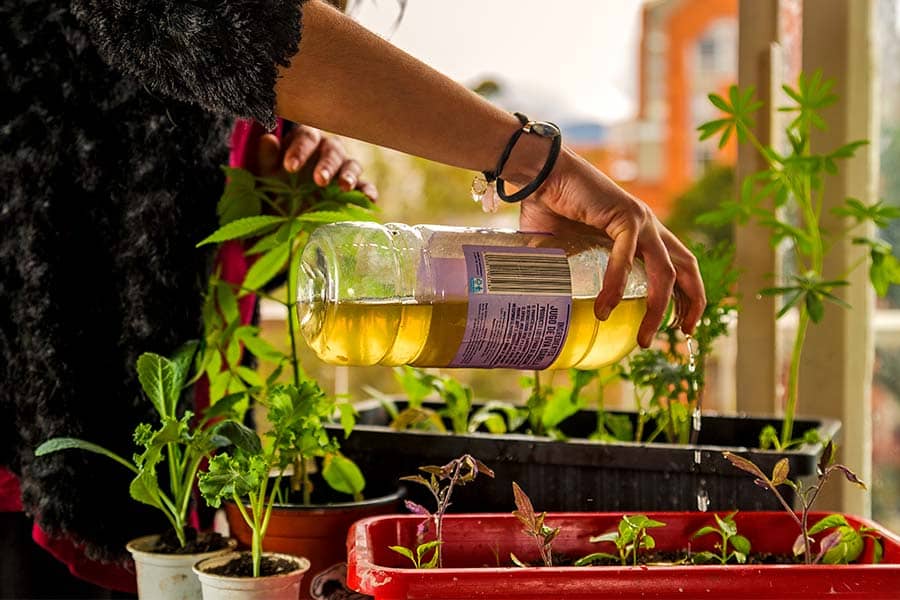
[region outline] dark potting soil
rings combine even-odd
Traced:
[[[160,537],[150,552],[169,554],[197,554],[211,552],[223,549],[228,546],[227,539],[216,532],[198,532],[192,528],[185,529],[186,545],[182,547],[174,531],[170,529]]]
[[[249,552],[242,552],[239,556],[218,567],[206,570],[207,573],[228,577],[253,577],[253,571],[252,554]],[[298,565],[294,562],[283,558],[266,556],[264,555],[261,560],[260,569],[260,576],[270,576],[290,572],[296,569]]]

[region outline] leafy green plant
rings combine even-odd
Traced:
[[[865,485],[847,466],[834,463],[835,446],[829,440],[817,466],[817,482],[805,488],[801,481],[793,481],[789,479],[789,465],[787,457],[779,460],[774,467],[771,476],[766,475],[757,465],[750,460],[726,451],[722,454],[734,466],[754,476],[756,484],[771,491],[797,524],[801,531],[792,547],[796,556],[803,555],[806,564],[814,564],[820,562],[826,555],[831,560],[855,560],[862,548],[862,535],[868,535],[868,531],[849,533],[847,529],[853,529],[841,515],[831,515],[813,526],[809,525],[809,514],[819,494],[831,475],[836,472],[841,474],[850,482],[864,489]],[[778,489],[783,484],[795,490],[801,506],[799,516],[793,509]],[[813,555],[812,548],[814,541],[812,535],[828,529],[835,530],[820,541],[818,554]],[[880,544],[876,539],[876,558],[880,558]]]
[[[553,567],[552,554],[552,543],[561,531],[560,527],[550,527],[545,524],[546,512],[537,514],[530,499],[517,483],[513,481],[512,485],[515,503],[517,508],[513,513],[524,527],[524,533],[533,538],[538,548],[541,559],[545,566]],[[510,558],[517,565],[523,567],[528,566],[511,553]]]
[[[695,563],[704,563],[717,562],[723,565],[727,564],[733,559],[739,564],[745,564],[751,548],[751,544],[747,538],[739,534],[734,519],[737,510],[723,517],[714,514],[715,525],[705,526],[693,534],[692,539],[711,534],[719,535],[721,541],[715,543],[715,547],[719,552],[703,551],[692,554],[690,558]]]
[[[664,527],[665,523],[651,519],[643,515],[624,515],[619,523],[616,531],[610,532],[597,536],[591,536],[590,543],[614,543],[618,555],[604,552],[592,553],[575,561],[575,566],[585,566],[601,560],[609,560],[618,561],[621,565],[626,566],[630,563],[634,566],[638,565],[639,557],[642,551],[655,548],[655,540],[646,530],[652,528]]]
[[[288,384],[272,387],[264,401],[271,429],[265,435],[269,443],[265,444],[255,432],[236,423],[228,433],[234,446],[222,450],[210,461],[208,471],[199,476],[199,485],[202,495],[209,505],[217,508],[223,500],[233,500],[252,533],[253,576],[259,576],[262,546],[281,481],[288,468],[298,463],[305,464],[312,458],[324,458],[323,476],[333,488],[359,498],[364,482],[362,475],[354,464],[339,453],[336,444],[323,426],[334,410],[334,401],[326,396],[314,381],[304,379],[298,384]],[[311,484],[306,480],[302,488],[309,491]]]
[[[630,356],[622,376],[634,384],[636,410],[639,418],[633,431],[633,440],[651,442],[662,436],[670,443],[685,444],[692,441],[694,415],[702,410],[702,396],[706,380],[706,361],[712,351],[715,341],[725,335],[737,309],[734,289],[739,273],[733,268],[734,250],[728,243],[722,243],[712,248],[699,244],[692,245],[691,250],[696,258],[705,287],[707,304],[691,339],[687,358],[683,349],[683,343],[676,328],[665,326],[657,333],[657,346]],[[645,435],[646,424],[652,420],[655,424],[654,429]],[[690,350],[694,353],[692,364]]]
[[[753,132],[753,116],[764,104],[754,99],[755,89],[731,86],[727,98],[714,94],[709,95],[710,102],[724,113],[724,117],[702,124],[699,128],[701,140],[717,136],[722,147],[734,133],[740,143],[750,143],[767,166],[743,180],[739,199],[725,203],[717,210],[700,217],[698,221],[710,224],[755,222],[770,229],[772,245],[789,244],[795,271],[784,285],[764,289],[759,293],[780,297],[782,301],[779,317],[796,308],[798,320],[791,356],[784,416],[779,443],[782,448],[792,441],[794,417],[797,405],[801,354],[809,325],[822,321],[826,302],[849,307],[835,292],[848,284],[847,277],[861,262],[836,278],[828,278],[824,271],[825,258],[832,243],[852,235],[857,226],[872,222],[882,227],[900,216],[900,208],[887,205],[882,201],[869,205],[849,196],[833,212],[851,225],[843,231],[825,231],[821,222],[826,184],[829,176],[837,173],[840,161],[852,157],[867,141],[855,140],[828,152],[813,152],[810,141],[815,129],[824,130],[827,125],[820,112],[838,99],[832,92],[834,82],[818,71],[811,75],[801,74],[796,87],[784,85],[783,89],[791,101],[777,110],[795,116],[783,129],[789,146],[786,151],[762,143]],[[890,284],[900,282],[900,265],[887,242],[866,237],[852,237],[853,242],[867,248],[869,256],[869,279],[879,295],[885,295]]]
[[[401,545],[395,545],[389,546],[390,549],[408,558],[416,569],[427,569],[436,567],[439,556],[438,546],[442,543],[435,540],[417,545],[415,552]],[[424,557],[429,553],[427,552],[432,552],[431,558],[426,561]]]
[[[185,410],[179,417],[178,402],[182,392],[190,383],[187,378],[197,346],[195,342],[185,346],[171,359],[152,353],[144,353],[138,358],[136,366],[141,387],[160,417],[156,426],[145,423],[138,425],[133,434],[134,443],[141,449],[128,460],[100,446],[78,438],[65,437],[48,439],[35,450],[35,456],[43,456],[60,450],[73,449],[84,450],[105,456],[117,462],[136,474],[129,487],[131,498],[154,507],[163,513],[171,525],[181,546],[185,546],[188,513],[193,486],[201,464],[216,448],[228,444],[225,434],[235,425],[229,418],[236,398],[226,398],[206,412],[203,418],[195,421],[193,413]],[[161,466],[167,478],[161,479],[159,471]]]
[[[574,414],[584,406],[583,390],[598,376],[600,370],[589,370],[569,369],[568,373],[570,385],[555,387],[548,385],[541,385],[540,372],[534,371],[532,376],[523,378],[520,383],[527,388],[531,388],[531,393],[526,402],[527,417],[531,433],[535,435],[545,435],[559,439],[564,439],[565,435],[559,430],[559,426],[565,419]]]
[[[419,368],[404,366],[394,369],[396,379],[402,386],[407,402],[407,408],[399,410],[393,398],[373,388],[367,388],[367,392],[378,399],[391,418],[391,428],[398,430],[417,429],[448,432],[443,419],[449,419],[453,433],[459,434],[475,432],[484,426],[490,433],[500,434],[516,430],[524,421],[524,410],[509,403],[500,401],[490,401],[477,407],[473,401],[474,394],[471,387],[460,382],[450,375],[436,375]],[[435,393],[444,406],[436,410],[424,405],[424,401]]]
[[[220,219],[220,228],[197,245],[218,244],[240,239],[248,246],[246,253],[255,259],[240,286],[228,283],[217,274],[212,277],[204,306],[205,346],[198,369],[209,378],[211,403],[228,396],[238,396],[245,407],[252,401],[271,408],[281,406],[287,398],[306,398],[310,405],[294,412],[305,437],[296,450],[288,453],[295,461],[291,473],[291,490],[299,492],[305,505],[310,503],[312,482],[309,476],[310,459],[322,459],[325,479],[336,490],[359,497],[364,485],[361,474],[349,459],[339,454],[337,444],[320,426],[338,410],[344,430],[349,433],[355,422],[355,413],[351,403],[327,400],[317,386],[312,389],[301,368],[298,347],[297,281],[300,258],[309,234],[322,224],[346,220],[373,220],[372,202],[359,191],[343,192],[335,183],[325,187],[302,181],[296,173],[285,180],[268,177],[256,177],[244,169],[224,168],[229,180],[217,208]],[[241,323],[239,300],[250,293],[283,305],[287,311],[288,351],[283,353],[260,337],[260,328]],[[274,365],[272,373],[265,379],[255,370],[245,365],[244,352]],[[282,282],[283,298],[270,294],[270,288]],[[279,383],[286,369],[289,380],[287,384]]]
[[[436,507],[433,513],[419,504],[406,499],[405,505],[413,513],[427,517],[419,529],[419,536],[423,537],[427,523],[433,523],[435,534],[435,545],[425,548],[419,555],[418,548],[423,548],[423,544],[420,540],[416,553],[417,560],[420,564],[426,551],[433,548],[434,554],[431,559],[425,562],[422,566],[435,566],[442,567],[441,546],[443,542],[443,518],[451,502],[452,493],[455,487],[465,485],[474,481],[479,474],[493,478],[495,473],[477,458],[465,454],[442,466],[423,466],[418,469],[428,475],[428,479],[419,474],[402,477],[401,480],[413,482],[426,487],[435,499]],[[392,546],[393,550],[411,558],[412,552],[404,547],[405,553]]]

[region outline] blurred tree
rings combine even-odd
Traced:
[[[700,242],[712,248],[724,241],[732,242],[734,234],[732,225],[715,226],[711,225],[698,225],[695,220],[699,215],[719,207],[721,203],[734,197],[734,167],[722,165],[713,165],[708,168],[703,176],[673,202],[673,208],[665,224],[680,238]]]

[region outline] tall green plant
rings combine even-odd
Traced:
[[[197,245],[220,244],[235,240],[243,241],[253,262],[241,284],[231,284],[217,275],[212,278],[204,306],[205,350],[200,361],[200,370],[209,377],[211,401],[235,395],[245,399],[245,406],[253,401],[272,408],[285,396],[315,399],[309,410],[338,410],[346,432],[353,428],[355,412],[349,403],[326,402],[308,391],[309,384],[300,365],[298,343],[297,282],[301,254],[311,232],[322,224],[347,220],[372,220],[374,204],[360,191],[344,192],[335,184],[322,187],[310,182],[302,182],[295,173],[286,180],[268,177],[256,177],[243,169],[225,168],[228,182],[218,205],[220,228]],[[299,491],[306,505],[311,501],[312,485],[308,471],[309,459],[322,458],[333,468],[326,471],[326,481],[339,491],[359,495],[363,489],[357,467],[338,454],[338,444],[321,429],[323,441],[315,450],[293,452],[292,489]],[[287,311],[288,351],[284,353],[264,340],[258,327],[242,324],[238,301],[250,293],[282,305]],[[266,379],[244,363],[245,351],[258,360],[274,363],[275,368]],[[348,479],[334,474],[335,464],[355,471]],[[283,295],[272,295],[271,288],[281,284]],[[278,383],[285,374],[290,383]],[[319,414],[317,418],[326,420],[331,415]],[[308,422],[294,424],[307,428]]]
[[[789,242],[795,272],[790,276],[786,285],[764,289],[760,293],[780,297],[782,301],[779,317],[796,308],[798,315],[798,324],[792,348],[784,417],[779,446],[789,445],[793,436],[793,423],[797,405],[801,354],[809,325],[822,321],[826,301],[846,308],[848,304],[836,295],[837,290],[848,285],[847,276],[858,264],[836,278],[827,278],[824,272],[825,257],[831,243],[851,235],[855,227],[872,222],[882,227],[900,216],[900,210],[881,201],[869,206],[853,197],[846,198],[842,206],[833,209],[833,214],[845,218],[849,228],[839,231],[824,231],[821,222],[826,185],[829,176],[837,173],[840,161],[852,157],[867,140],[852,141],[828,152],[814,152],[810,142],[813,131],[827,129],[822,110],[838,100],[832,90],[834,82],[818,71],[811,75],[801,74],[795,87],[783,85],[790,102],[777,110],[794,116],[783,128],[788,147],[785,151],[762,143],[753,131],[753,116],[764,104],[755,99],[753,87],[742,89],[732,85],[727,98],[711,93],[708,100],[725,115],[699,127],[701,141],[718,135],[720,148],[735,134],[739,143],[752,145],[767,166],[744,179],[739,198],[700,218],[701,222],[713,224],[732,222],[743,224],[753,221],[770,229],[773,246]],[[853,237],[853,242],[867,248],[869,256],[869,278],[879,295],[884,295],[891,283],[900,282],[900,265],[886,242],[866,237]]]

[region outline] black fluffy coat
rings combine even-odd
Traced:
[[[211,258],[194,245],[215,227],[215,204],[224,184],[219,166],[227,161],[227,137],[233,115],[248,116],[272,124],[276,69],[298,50],[301,8],[296,1],[255,0],[172,2],[153,0],[0,0],[0,339],[0,462],[21,476],[24,504],[46,530],[84,542],[90,557],[118,560],[127,539],[168,526],[155,511],[128,498],[129,471],[105,458],[73,450],[35,459],[32,449],[52,436],[78,436],[129,456],[135,451],[130,436],[136,423],[153,418],[149,402],[141,396],[134,369],[137,356],[146,350],[166,354],[201,332],[200,307]]]

